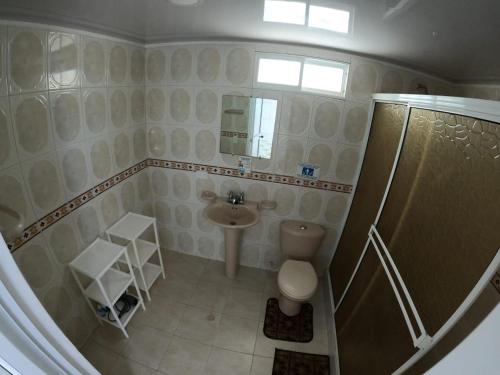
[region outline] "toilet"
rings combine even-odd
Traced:
[[[318,285],[318,278],[314,268],[309,261],[317,251],[325,234],[324,230],[320,225],[313,223],[291,220],[287,220],[280,223],[280,247],[282,252],[286,258],[279,271],[278,276],[278,285],[280,293],[279,304],[280,310],[285,314],[289,316],[295,316],[300,312],[302,304],[309,300],[314,294]]]

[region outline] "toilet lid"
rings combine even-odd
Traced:
[[[292,299],[305,300],[310,299],[316,290],[318,283],[316,272],[310,263],[305,261],[288,260],[283,263],[278,275],[278,284],[281,292]]]

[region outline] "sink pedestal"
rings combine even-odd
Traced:
[[[225,271],[227,278],[234,279],[237,273],[239,264],[239,252],[241,240],[243,229],[234,229],[224,228],[225,254]]]

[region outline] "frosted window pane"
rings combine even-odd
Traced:
[[[259,63],[258,76],[257,81],[261,83],[276,84],[290,86],[298,86],[299,84],[301,62],[296,61],[260,58]]]

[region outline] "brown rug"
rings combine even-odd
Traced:
[[[330,375],[330,364],[329,357],[325,355],[310,354],[277,349],[275,349],[273,368],[272,375]]]
[[[300,313],[293,317],[289,317],[280,311],[279,306],[278,299],[274,298],[270,298],[267,302],[264,326],[264,333],[268,338],[272,339],[297,342],[310,342],[313,338],[313,306],[308,303],[303,304]]]

